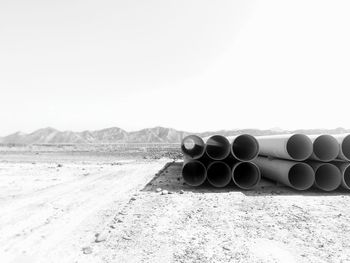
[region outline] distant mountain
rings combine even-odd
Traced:
[[[0,143],[5,144],[65,144],[104,143],[178,143],[186,136],[193,133],[182,131],[179,131],[171,128],[157,127],[144,129],[132,132],[128,132],[122,129],[115,127],[101,130],[77,132],[67,131],[60,131],[50,127],[47,127],[28,134],[19,132],[0,138]],[[254,135],[267,135],[287,133],[322,134],[321,133],[335,134],[342,133],[350,133],[350,130],[340,128],[329,130],[320,129],[304,130],[287,131],[276,128],[266,130],[251,129],[229,130],[223,130],[212,132],[194,133],[202,137],[206,137],[215,134],[221,134],[225,136],[229,136],[246,133]]]
[[[60,131],[50,127],[41,129],[28,134],[19,132],[0,138],[0,143],[5,144],[72,144],[95,143],[176,143],[181,141],[183,137],[189,134],[185,132],[175,130],[175,129],[159,127],[151,128],[133,132],[128,132],[122,129],[115,127],[101,130],[77,132],[67,131]]]

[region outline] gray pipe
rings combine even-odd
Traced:
[[[207,171],[205,165],[201,162],[197,160],[185,160],[182,170],[182,175],[185,182],[187,184],[191,186],[198,186],[202,185],[205,181],[207,177]]]
[[[236,159],[243,162],[246,161],[250,161],[254,159],[258,156],[259,152],[259,144],[257,140],[254,136],[247,134],[242,134],[240,135],[228,137],[228,139],[231,143],[231,153],[235,159]]]
[[[226,137],[219,135],[213,135],[206,140],[206,153],[208,157],[214,160],[222,160],[228,157],[230,153],[230,143]]]
[[[181,149],[185,157],[189,157],[193,159],[198,159],[202,157],[204,155],[205,151],[205,144],[203,140],[199,136],[193,135],[188,135],[190,136],[186,136],[182,141],[181,145]]]
[[[229,166],[229,165],[224,162],[219,161],[215,161],[211,163],[210,163],[207,169],[207,178],[209,183],[213,186],[219,188],[227,186],[230,183],[231,179],[231,170]]]
[[[339,169],[341,173],[342,177],[342,181],[341,183],[342,187],[348,190],[350,190],[350,163],[340,162],[334,162],[334,166],[335,164]]]
[[[310,188],[314,183],[314,172],[312,168],[308,164],[299,162],[283,160],[279,159],[273,159],[261,157],[257,157],[253,162],[258,165],[261,171],[262,176],[281,183],[285,185],[289,186],[297,190],[306,190]]]
[[[232,178],[234,183],[240,188],[245,190],[252,189],[258,185],[260,181],[261,177],[261,175],[260,170],[258,166],[251,162],[239,162],[234,165],[232,169]]]
[[[329,162],[334,160],[338,157],[340,150],[339,144],[338,142],[333,136],[324,134],[322,135],[310,135],[309,137],[311,140],[313,144],[313,153],[310,158],[310,159],[324,162]]]
[[[310,139],[306,135],[300,134],[286,134],[282,135],[260,136],[255,137],[259,141],[260,150],[260,155],[280,158],[298,161],[302,161],[305,160],[311,156],[313,149],[312,143]]]
[[[347,161],[350,161],[350,134],[340,134],[336,135],[333,135],[333,136],[338,142],[340,147],[340,151],[338,156],[338,160],[339,159]]]
[[[318,162],[310,161],[312,162],[308,162],[308,163],[313,169],[315,173],[315,181],[314,185],[319,189],[325,191],[331,191],[335,190],[340,186],[342,179],[342,175],[339,169],[334,165],[330,163],[326,163]]]

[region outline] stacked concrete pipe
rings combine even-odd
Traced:
[[[258,142],[254,136],[247,134],[238,135],[229,137],[228,138],[230,142],[232,176],[232,180],[236,186],[242,189],[247,190],[255,188],[259,183],[261,179],[261,175],[260,170],[255,164],[250,161],[254,160],[258,156],[260,148]]]
[[[207,170],[207,178],[210,185],[217,188],[221,188],[226,186],[230,183],[231,179],[231,170],[230,166],[226,163],[222,161],[214,161],[209,163]]]
[[[228,140],[231,142],[230,149],[232,156],[237,160],[242,162],[249,161],[250,161],[254,159],[258,156],[260,150],[259,143],[255,137],[251,135],[247,134],[244,134],[240,135],[228,137]]]
[[[348,190],[350,190],[350,163],[342,162],[334,162],[334,166],[335,165],[339,168],[341,175],[341,183],[342,187]]]
[[[289,160],[298,161],[303,161],[307,159],[312,155],[313,151],[313,147],[312,142],[309,137],[303,134],[286,134],[282,135],[262,136],[256,137],[259,143],[261,156],[272,157]]]
[[[259,183],[261,179],[261,172],[258,166],[252,162],[245,161],[247,162],[239,162],[235,164],[232,168],[232,179],[235,185],[244,190],[249,190],[255,188]]]
[[[255,159],[259,152],[259,145],[257,141],[253,136],[247,134],[243,134],[226,138],[220,135],[214,135],[207,138],[203,139],[195,135],[186,136],[182,141],[181,146],[185,159],[182,171],[184,181],[191,186],[198,186],[202,184],[206,181],[213,187],[220,188],[227,186],[232,182],[241,189],[251,189],[259,184],[261,177],[260,170],[251,160]]]
[[[191,158],[193,159],[197,159],[201,158],[204,154],[206,149],[205,148],[205,144],[203,140],[199,136],[193,135],[188,135],[190,136],[186,136],[182,141],[181,145],[181,149],[185,157]]]
[[[340,134],[332,136],[338,141],[339,145],[339,154],[337,159],[345,161],[350,162],[350,134]]]
[[[323,134],[321,135],[310,135],[309,137],[311,140],[313,144],[313,152],[311,156],[310,155],[310,159],[323,162],[329,162],[333,161],[339,156],[340,150],[340,146],[337,140],[331,135]]]
[[[315,174],[311,166],[305,163],[279,159],[273,159],[262,157],[258,157],[255,162],[261,170],[263,176],[269,179],[280,183],[288,186],[296,190],[306,190],[310,188],[314,183],[314,178]]]
[[[331,191],[335,190],[341,185],[342,179],[342,175],[339,168],[333,164],[329,163],[311,161],[307,163],[313,168],[315,175],[315,180],[314,185],[319,189],[325,191]]]
[[[194,135],[187,136],[180,145],[185,158],[183,169],[183,176],[186,183],[192,186],[199,186],[206,181],[211,185],[219,188],[228,186],[231,182],[241,189],[247,190],[255,188],[263,177],[280,183],[296,190],[306,190],[314,187],[327,192],[335,190],[340,186],[350,191],[350,134],[331,135],[325,134],[317,135],[289,134],[254,137],[248,134],[235,135],[237,136],[226,137],[219,135],[214,135],[204,139]]]
[[[225,137],[220,135],[214,135],[206,139],[206,143],[205,152],[207,156],[211,159],[216,161],[220,161],[226,159],[230,154],[230,144],[229,140]]]
[[[184,180],[188,185],[193,186],[199,186],[203,184],[206,180],[207,176],[207,172],[206,167],[200,159],[204,156],[205,152],[205,144],[203,140],[198,136],[194,135],[190,135],[185,137],[182,141],[181,145],[181,149],[184,156],[184,162],[182,170],[182,175]]]
[[[224,160],[228,158],[230,154],[230,143],[226,137],[219,135],[214,135],[205,139],[206,146],[205,155],[202,161],[206,164],[207,170],[207,179],[208,183],[214,187],[219,188],[225,187],[230,183],[231,179],[231,170],[228,164]]]
[[[238,187],[245,190],[252,189],[258,185],[261,178],[260,169],[253,163],[250,161],[256,158],[259,152],[259,145],[256,139],[252,135],[246,134],[242,134],[230,137],[225,140],[216,135],[211,137],[207,140],[207,146],[214,143],[211,141],[221,141],[222,149],[221,162],[212,162],[208,168],[208,173],[212,171],[226,183],[221,184],[221,185],[214,182],[208,176],[208,180],[211,185],[215,187],[223,187],[232,182]],[[207,154],[209,157],[214,159],[212,154],[210,154],[207,147]],[[216,172],[220,169],[220,172]]]

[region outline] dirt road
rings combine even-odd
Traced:
[[[89,244],[94,238],[95,233],[99,233],[103,228],[105,221],[115,212],[119,210],[118,206],[126,202],[149,181],[153,178],[156,173],[163,167],[166,161],[156,161],[148,162],[124,160],[118,163],[93,164],[69,163],[60,164],[54,163],[0,163],[0,253],[1,262],[73,262],[77,254],[81,254],[82,244]]]
[[[0,162],[0,254],[1,262],[186,262],[350,262],[350,210],[348,206],[350,199],[349,192],[324,193],[314,190],[302,193],[292,191],[284,187],[265,182],[259,189],[252,191],[241,191],[233,187],[220,190],[213,189],[209,187],[191,188],[183,184],[181,176],[181,163],[167,164],[169,160],[148,161],[134,160],[126,160],[115,163],[105,162],[65,162],[62,167],[56,162],[48,163],[46,159],[41,163]],[[157,191],[158,187],[171,193],[163,195]]]

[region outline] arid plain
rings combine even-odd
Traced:
[[[192,188],[184,184],[181,175],[181,157],[177,145],[99,146],[60,146],[47,145],[27,147],[0,147],[0,262],[350,262],[350,210],[348,206],[350,199],[349,193],[341,190],[330,193],[324,193],[317,190],[299,192],[265,181],[255,190],[244,191],[231,187],[219,190],[208,187]]]

